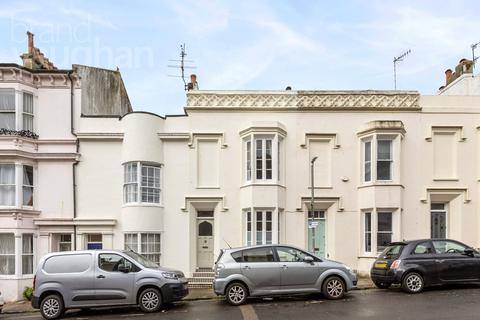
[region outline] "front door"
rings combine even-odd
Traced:
[[[214,262],[213,247],[213,219],[198,219],[197,222],[197,268],[212,268]]]
[[[313,253],[318,256],[325,257],[325,211],[320,211],[314,210],[313,216],[309,210],[308,225],[308,251]]]
[[[435,239],[436,238],[446,238],[446,216],[447,214],[445,208],[445,204],[439,204],[431,203],[431,238]]]

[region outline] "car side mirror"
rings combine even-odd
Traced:
[[[308,263],[313,263],[314,261],[313,257],[309,256],[305,256],[303,259],[303,262]]]
[[[118,268],[118,270],[119,272],[128,273],[131,271],[131,267],[130,266],[120,265]]]
[[[468,248],[464,249],[464,254],[469,256],[473,256],[474,254],[474,250],[471,248]]]

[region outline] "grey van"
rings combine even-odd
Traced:
[[[181,299],[188,294],[188,283],[183,272],[162,267],[132,251],[97,250],[50,253],[43,257],[38,265],[34,280],[34,291],[32,299],[32,306],[41,311],[42,316],[46,319],[56,319],[62,316],[65,310],[71,308],[80,308],[127,305],[138,305],[143,312],[154,312],[159,310],[164,303],[176,301]]]
[[[262,245],[233,249],[222,250],[215,264],[215,278],[213,284],[214,290],[217,295],[224,295],[231,305],[240,305],[246,302],[248,297],[316,293],[321,293],[328,299],[341,299],[347,291],[353,289],[357,283],[357,276],[349,267],[341,263],[321,258],[294,247],[283,245]]]

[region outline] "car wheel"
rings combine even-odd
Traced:
[[[41,301],[40,308],[41,315],[46,319],[50,320],[54,319],[58,319],[63,315],[64,311],[64,306],[62,298],[58,295],[54,294],[46,297]]]
[[[403,279],[402,284],[402,288],[405,292],[412,293],[418,293],[422,291],[424,287],[424,281],[423,277],[419,274],[415,272],[411,272],[406,275]]]
[[[154,288],[148,288],[144,290],[140,293],[139,300],[139,306],[142,311],[147,313],[154,312],[158,311],[162,306],[162,298],[161,294],[159,290]]]
[[[388,289],[392,284],[388,282],[382,282],[374,281],[375,286],[380,289]]]
[[[325,280],[322,286],[322,292],[324,296],[328,299],[334,300],[343,298],[343,297],[345,293],[345,286],[344,282],[340,277],[336,276],[332,276]]]
[[[235,282],[237,283],[233,283],[228,286],[225,292],[226,299],[229,304],[236,306],[243,304],[246,302],[248,295],[248,291],[246,287],[246,286],[241,283]]]

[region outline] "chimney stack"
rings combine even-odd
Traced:
[[[20,56],[23,61],[23,66],[30,69],[35,70],[51,70],[58,69],[54,65],[39,49],[34,46],[34,34],[28,31],[27,33],[28,41],[28,52],[23,54]]]

